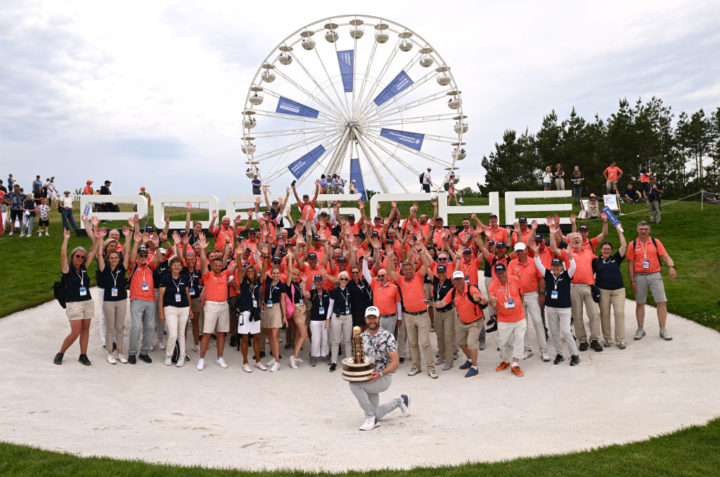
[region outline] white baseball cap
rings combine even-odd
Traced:
[[[463,279],[463,281],[465,277],[463,272],[458,270],[453,272],[452,279]]]
[[[378,308],[374,306],[369,306],[371,307],[366,308],[365,315],[365,317],[372,316],[379,317],[380,313]]]
[[[521,242],[519,242],[514,246],[514,250],[517,251],[522,251],[526,250],[526,244]]]

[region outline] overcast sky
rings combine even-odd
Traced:
[[[333,15],[357,13],[382,16],[405,25],[424,36],[452,67],[470,124],[467,140],[468,158],[461,165],[462,188],[482,179],[480,161],[507,128],[536,131],[544,115],[554,108],[563,119],[574,105],[580,115],[590,119],[596,112],[605,117],[616,109],[619,98],[660,97],[676,111],[712,110],[720,104],[720,27],[720,3],[714,1],[618,1],[590,2],[567,1],[445,2],[366,0],[358,12],[337,1],[287,2],[190,1],[184,2],[138,1],[30,2],[3,0],[0,6],[0,169],[4,182],[9,171],[28,189],[35,175],[56,176],[58,187],[76,189],[91,177],[98,187],[105,178],[113,181],[113,193],[134,193],[142,183],[152,193],[226,194],[250,192],[241,147],[241,115],[247,90],[259,65],[274,46],[302,25]]]

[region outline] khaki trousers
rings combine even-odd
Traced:
[[[457,320],[454,309],[446,311],[435,310],[435,330],[437,338],[438,354],[440,359],[449,364],[453,363],[455,347],[455,321]]]
[[[597,304],[593,301],[591,291],[590,285],[584,284],[571,284],[571,311],[576,337],[579,343],[584,343],[589,342],[584,323],[583,308],[588,316],[590,328],[590,341],[599,340],[601,332],[600,321]]]
[[[498,344],[500,348],[500,355],[501,361],[511,363],[513,358],[522,359],[524,346],[524,337],[527,326],[526,318],[516,322],[502,322],[498,321],[497,336]]]
[[[547,353],[547,342],[545,334],[545,329],[542,321],[541,310],[538,301],[538,292],[531,292],[523,294],[523,306],[526,317],[529,323],[528,324],[524,338],[524,347],[526,351],[532,351],[532,347],[530,339],[530,324],[532,324],[534,329],[539,348],[541,353]]]
[[[435,369],[435,365],[434,354],[430,342],[430,320],[429,315],[426,310],[419,315],[404,314],[403,321],[406,327],[410,348],[412,362],[414,367],[421,369],[421,360],[420,355],[421,351],[425,358],[426,365],[428,371]]]
[[[624,310],[626,294],[624,287],[614,290],[600,289],[600,308],[602,335],[604,339],[610,340],[612,335],[610,316],[611,306],[614,314],[615,340],[616,342],[625,340],[625,319]]]

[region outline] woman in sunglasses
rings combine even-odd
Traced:
[[[93,236],[93,244],[89,253],[82,247],[73,248],[68,261],[67,249],[70,233],[69,229],[64,229],[64,235],[60,253],[62,280],[66,286],[65,300],[66,304],[66,315],[70,323],[71,330],[64,340],[59,351],[54,358],[54,364],[61,366],[65,351],[80,337],[80,352],[79,361],[86,366],[90,367],[91,363],[86,354],[88,345],[90,323],[94,315],[94,305],[90,293],[90,278],[87,272],[87,268],[92,262],[105,234],[105,230],[96,230]]]

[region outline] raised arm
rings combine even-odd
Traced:
[[[623,232],[622,233],[622,228],[619,224],[616,229],[617,229],[620,241],[620,246],[618,250],[619,253],[621,257],[625,257],[625,256],[627,249],[627,242]]]
[[[100,248],[102,247],[103,239],[106,233],[106,228],[95,230],[95,240],[87,256],[84,264],[86,268],[89,268],[95,256],[100,254]]]
[[[601,243],[605,238],[608,234],[608,219],[607,215],[603,212],[602,211],[600,215],[603,222],[602,230],[600,234],[595,237],[595,239],[597,243]]]
[[[125,237],[123,259],[123,265],[127,270],[129,263],[129,259],[132,241],[131,239],[132,235],[132,231],[126,226],[123,226],[122,232]]]
[[[208,233],[211,235],[213,230],[218,216],[218,212],[217,210],[213,210],[211,214],[211,219],[210,223],[208,227]]]
[[[69,229],[64,229],[63,236],[63,242],[61,246],[60,255],[61,270],[63,274],[68,273],[69,269],[67,253],[67,246],[70,235]]]
[[[206,273],[207,269],[207,258],[206,249],[208,245],[207,240],[204,233],[199,234],[200,254],[200,258],[201,272],[202,274]]]
[[[190,231],[191,215],[192,204],[189,202],[186,203],[187,212],[186,210],[186,216],[185,231],[187,235]]]

